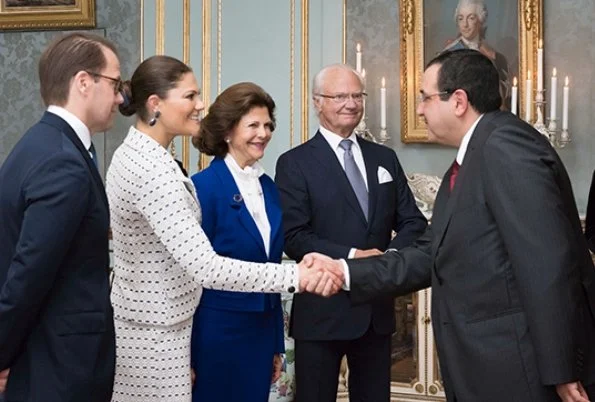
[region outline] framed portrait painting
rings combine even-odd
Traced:
[[[517,114],[525,113],[524,88],[522,84],[529,74],[535,79],[537,58],[537,47],[542,34],[542,0],[400,0],[400,32],[401,140],[406,143],[417,142],[428,142],[427,133],[424,121],[416,115],[417,97],[420,92],[421,80],[426,63],[443,51],[465,48],[476,49],[490,58],[498,71],[500,79],[500,89],[503,100],[502,109],[510,109],[510,96],[514,78],[518,81],[519,98]]]
[[[85,28],[91,28],[95,27],[95,0],[0,0],[0,30],[31,30]]]

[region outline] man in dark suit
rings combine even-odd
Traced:
[[[423,77],[418,114],[425,119],[431,141],[459,148],[456,161],[446,173],[436,199],[431,226],[414,246],[373,258],[347,261],[346,286],[354,303],[368,302],[380,296],[405,294],[432,285],[432,320],[447,399],[456,402],[548,401],[588,401],[583,385],[589,386],[595,379],[594,345],[595,273],[582,232],[569,178],[561,161],[547,139],[526,123],[510,113],[499,111],[501,101],[498,86],[498,73],[488,58],[473,50],[459,50],[440,55],[429,63]]]
[[[426,228],[426,220],[417,207],[400,164],[393,150],[356,137],[354,130],[362,117],[364,92],[362,77],[347,65],[332,65],[321,70],[314,79],[313,100],[321,126],[312,139],[280,156],[276,169],[276,183],[280,191],[285,237],[285,251],[289,257],[299,261],[309,252],[319,252],[337,258],[356,258],[379,254],[388,247],[399,249],[412,243]],[[393,299],[392,295],[353,307],[346,292],[340,292],[327,300],[315,295],[295,295],[289,332],[295,339],[296,379],[296,401],[319,402],[335,401],[342,356],[347,356],[349,367],[349,391],[351,401],[384,402],[389,401],[391,356],[390,339],[395,326]],[[398,233],[391,243],[392,230]]]
[[[115,357],[115,340],[112,311],[109,298],[108,259],[109,210],[91,139],[92,134],[104,131],[111,127],[118,105],[122,102],[119,60],[113,44],[98,36],[76,33],[59,38],[51,44],[41,57],[39,64],[40,89],[43,100],[48,109],[39,122],[27,131],[11,152],[0,170],[0,309],[0,369],[7,379],[5,402],[20,401],[90,401],[105,402],[111,399]]]

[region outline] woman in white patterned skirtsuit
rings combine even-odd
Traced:
[[[114,310],[116,333],[116,370],[112,400],[120,402],[191,401],[190,341],[193,315],[199,302],[203,286],[222,290],[268,292],[293,291],[308,281],[304,266],[248,263],[221,257],[215,254],[201,227],[201,212],[192,182],[184,176],[167,148],[176,135],[197,135],[199,128],[199,114],[204,107],[195,78],[190,68],[178,60],[165,56],[155,56],[146,60],[136,69],[130,82],[125,83],[124,103],[119,108],[124,115],[137,114],[137,120],[122,144],[115,152],[107,174],[107,191],[110,207],[114,255],[114,277],[111,299]],[[330,275],[324,274],[316,290],[335,286]],[[319,273],[311,282],[310,286],[320,277]],[[307,274],[312,278],[314,269]]]

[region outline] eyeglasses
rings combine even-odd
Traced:
[[[331,99],[334,103],[341,104],[346,103],[350,98],[354,102],[358,104],[362,103],[367,93],[363,92],[353,93],[350,94],[342,93],[334,95],[321,94],[319,93],[314,96],[319,96],[324,98]]]
[[[419,103],[423,103],[435,96],[440,96],[452,93],[452,91],[448,90],[447,90],[439,92],[430,94],[426,94],[422,91],[417,97],[418,104]]]
[[[115,78],[89,71],[85,71],[90,75],[91,75],[95,77],[103,78],[109,80],[113,83],[114,94],[117,94],[123,91],[123,85],[124,87],[123,81],[119,78]]]

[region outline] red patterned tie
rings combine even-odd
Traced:
[[[450,183],[449,181],[450,187],[450,188],[451,193],[454,187],[459,170],[460,166],[456,160],[455,160],[452,165],[450,179]]]

